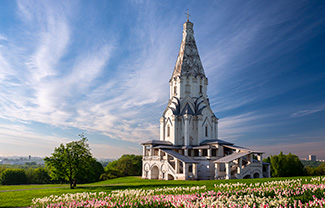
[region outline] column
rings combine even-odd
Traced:
[[[187,146],[189,145],[189,119],[190,119],[188,115],[186,113],[184,116],[185,123],[184,126],[184,145]]]
[[[152,156],[153,148],[152,144],[151,146],[150,144],[149,156]]]
[[[216,118],[215,129],[216,129],[216,133],[215,138],[218,139],[218,118]]]
[[[177,145],[178,145],[178,142],[180,142],[176,140],[179,140],[177,133],[177,117],[174,115],[172,115],[171,118],[173,126],[170,127],[171,129],[170,135],[171,141],[172,142]]]
[[[193,173],[194,179],[197,179],[198,178],[197,173],[198,172],[197,168],[197,164],[195,163],[193,163]]]
[[[159,160],[162,160],[161,155],[161,149],[158,149],[158,154]]]
[[[188,178],[188,164],[184,162],[183,163],[183,173],[185,177],[185,180],[189,179]]]
[[[202,149],[199,149],[199,155],[201,158],[202,154]]]
[[[160,119],[160,140],[166,141],[165,140],[165,119],[166,118],[162,117]]]
[[[188,149],[184,149],[184,155],[187,156],[188,156]]]
[[[231,179],[231,168],[229,163],[226,163],[226,179]]]
[[[215,174],[214,178],[217,179],[218,179],[218,175],[219,167],[218,163],[215,163]]]
[[[208,157],[211,157],[212,153],[212,151],[211,147],[206,151],[208,151],[207,154],[208,152]]]
[[[262,163],[262,154],[260,153],[259,152],[258,157],[259,163]]]
[[[143,149],[143,157],[147,156],[146,155],[146,146],[144,144]]]
[[[202,115],[198,115],[197,118],[197,130],[198,128],[197,133],[197,145],[200,144],[201,141],[200,141],[202,137],[202,125],[201,127],[202,123],[202,117],[203,117]]]
[[[178,159],[177,158],[173,158],[175,159],[175,171],[177,175],[179,172],[179,166]]]
[[[241,173],[242,169],[242,158],[239,158],[238,161],[237,176],[238,179],[242,179]]]
[[[253,163],[253,153],[252,153],[248,155],[249,159],[249,162],[252,163]]]
[[[212,135],[211,135],[213,140],[214,138],[215,140],[215,118],[214,116],[211,120],[212,126]]]

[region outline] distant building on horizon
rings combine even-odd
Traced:
[[[160,140],[154,140],[142,143],[143,147],[143,155],[142,178],[147,179],[180,180],[215,179],[233,179],[270,177],[270,164],[262,161],[263,152],[243,147],[237,146],[230,142],[224,141],[218,138],[218,119],[215,115],[210,107],[209,99],[207,93],[208,80],[206,76],[202,65],[194,38],[193,23],[188,20],[183,24],[183,38],[173,73],[169,81],[170,89],[170,98],[167,106],[160,120]]]
[[[309,160],[312,161],[316,161],[316,155],[309,155]]]

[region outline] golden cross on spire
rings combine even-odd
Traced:
[[[185,13],[187,16],[187,22],[189,22],[189,17],[192,15],[189,14],[189,10],[187,8],[187,13]]]

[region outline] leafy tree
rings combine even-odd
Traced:
[[[317,173],[320,175],[325,175],[325,162],[324,162],[316,168]]]
[[[119,158],[117,165],[117,169],[119,169],[125,177],[126,176],[136,176],[141,175],[142,169],[142,156],[138,155],[130,155],[126,154]]]
[[[108,164],[105,168],[105,173],[101,175],[101,180],[105,180],[124,176],[134,176],[141,175],[142,167],[142,156],[140,155],[131,155],[125,154],[117,160],[115,160],[109,163]]]
[[[71,189],[75,188],[77,181],[86,182],[85,178],[86,178],[90,175],[95,175],[94,170],[92,166],[95,160],[92,156],[89,145],[87,142],[87,138],[83,134],[79,135],[81,139],[79,141],[75,141],[68,143],[65,145],[62,144],[54,150],[51,157],[46,157],[44,160],[46,165],[50,171],[50,175],[52,179],[60,181],[65,180],[69,182]]]
[[[51,177],[49,175],[48,171],[44,168],[36,168],[34,171],[34,177],[32,182],[35,184],[47,184],[51,183]]]
[[[0,180],[2,185],[12,185],[27,184],[28,181],[27,178],[25,171],[22,169],[7,169],[3,171],[0,176]]]
[[[282,151],[281,151],[279,155],[271,156],[271,157],[264,160],[266,162],[272,163],[271,164],[271,173],[272,177],[283,177],[298,176],[302,176],[306,174],[306,171],[303,165],[300,160],[297,156],[290,153],[288,154],[290,155],[284,155]]]
[[[306,174],[309,176],[317,176],[318,175],[317,170],[317,168],[309,166],[307,166],[306,169]]]
[[[26,170],[25,171],[28,179],[28,183],[31,184],[47,184],[51,183],[51,177],[49,175],[48,170],[47,170],[44,168],[39,168],[33,169],[35,168],[30,168]]]

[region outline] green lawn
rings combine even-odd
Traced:
[[[66,193],[89,192],[100,192],[102,191],[109,192],[113,190],[127,189],[146,188],[154,188],[167,186],[171,187],[180,186],[201,186],[206,185],[208,189],[214,188],[214,184],[227,183],[235,183],[239,182],[246,183],[252,183],[268,181],[275,180],[285,180],[290,178],[271,178],[253,179],[231,180],[221,180],[187,181],[173,181],[151,180],[145,180],[138,177],[124,177],[115,179],[88,184],[81,184],[76,186],[78,187],[74,189],[70,189],[68,185],[53,184],[49,185],[20,185],[4,186],[0,186],[0,207],[29,207],[33,198],[39,198],[52,195],[60,195]],[[309,177],[298,177],[301,178],[311,178]]]

